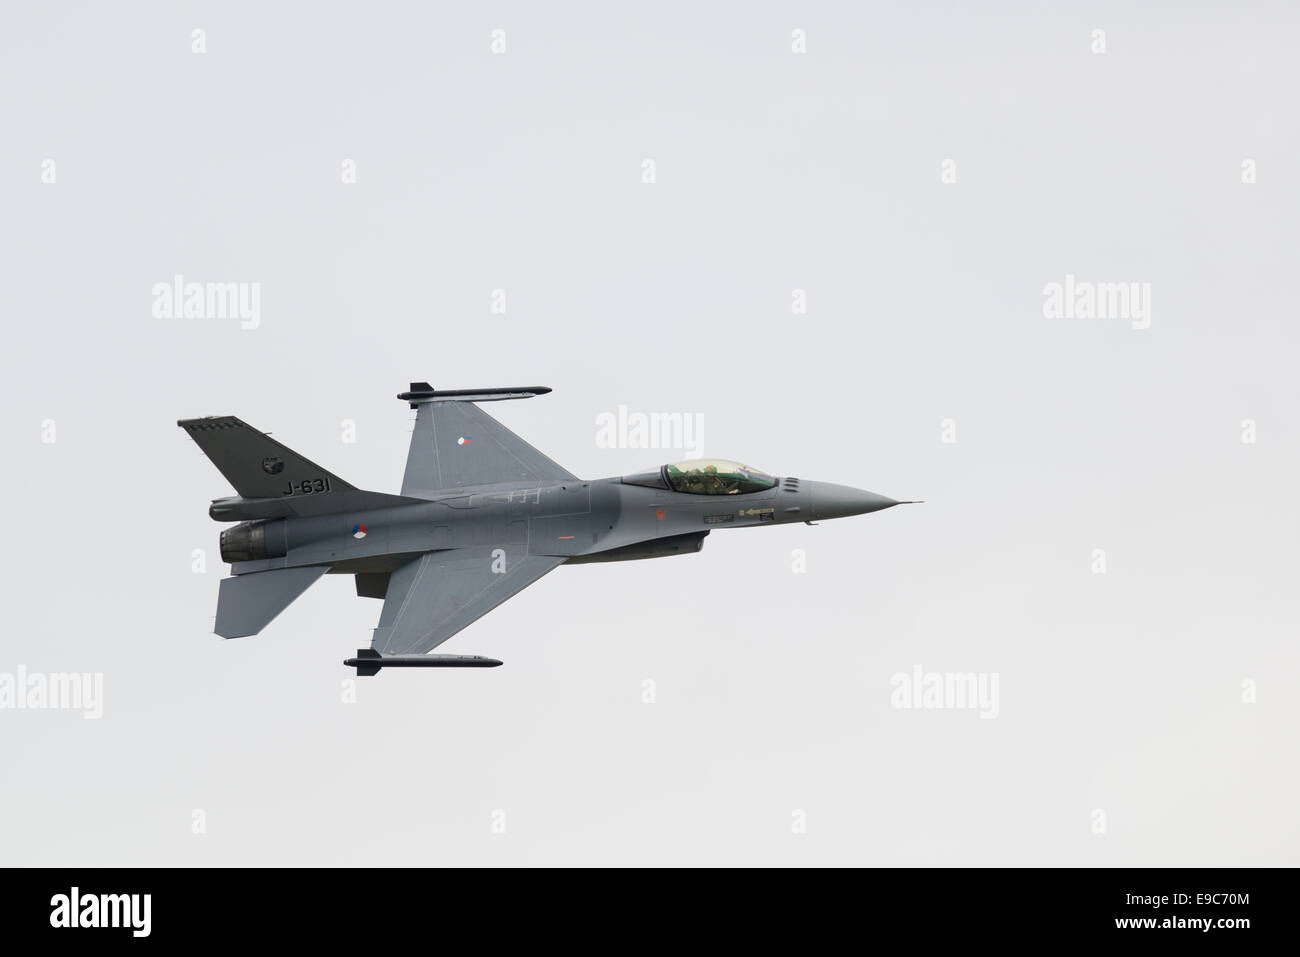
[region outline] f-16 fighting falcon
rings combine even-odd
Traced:
[[[847,486],[770,475],[736,462],[710,459],[685,461],[622,477],[583,481],[551,460],[483,411],[478,403],[535,397],[552,391],[545,387],[439,390],[419,381],[397,396],[417,412],[400,495],[360,490],[232,415],[178,421],[238,493],[212,502],[208,515],[218,522],[239,522],[220,534],[220,551],[232,574],[220,583],[215,633],[226,638],[255,635],[325,573],[354,575],[357,595],[384,601],[370,647],[343,662],[367,677],[386,667],[494,667],[502,661],[476,656],[427,653],[561,564],[647,559],[698,552],[712,530],[838,518],[882,510],[900,502]]]

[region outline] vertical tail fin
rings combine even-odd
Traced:
[[[353,486],[232,415],[178,421],[178,425],[184,429],[242,497],[247,499],[274,498],[286,495],[304,495],[356,490]]]

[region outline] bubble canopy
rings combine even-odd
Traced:
[[[623,477],[622,483],[669,489],[676,492],[693,494],[728,495],[763,491],[775,487],[776,479],[766,473],[734,461],[715,459],[697,459],[664,465],[660,468]]]

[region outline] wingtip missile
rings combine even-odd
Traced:
[[[372,676],[385,667],[412,668],[479,668],[498,667],[504,663],[500,660],[483,656],[463,655],[431,655],[427,654],[407,655],[383,655],[373,649],[359,649],[356,656],[344,660],[345,666],[356,668],[358,676]]]
[[[470,389],[434,389],[428,382],[411,382],[409,391],[399,393],[396,398],[410,403],[412,409],[422,402],[441,401],[495,401],[525,398],[548,394],[553,390],[549,387],[536,386]]]

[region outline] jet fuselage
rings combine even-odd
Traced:
[[[712,530],[816,521],[875,511],[897,504],[894,500],[846,486],[781,477],[773,489],[729,494],[695,494],[629,484],[616,477],[589,481],[468,488],[419,504],[310,517],[290,517],[240,524],[222,535],[222,554],[237,575],[277,568],[328,564],[335,573],[388,572],[421,552],[489,545],[524,547],[529,555],[564,557],[583,562],[659,557],[699,550],[704,536]],[[671,543],[658,550],[651,544],[662,540]]]

